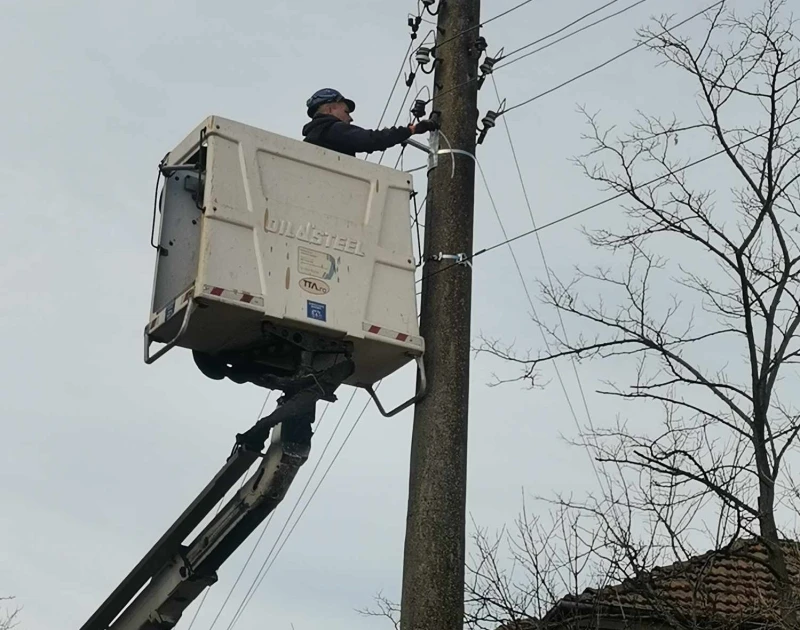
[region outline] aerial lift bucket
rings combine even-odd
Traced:
[[[162,160],[158,172],[165,180],[159,196],[157,183],[151,243],[157,252],[149,322],[144,330],[145,362],[151,364],[175,346],[192,349],[197,366],[210,378],[227,378],[285,391],[303,386],[345,358],[351,359],[355,368],[344,384],[366,388],[384,415],[394,415],[425,395],[424,340],[419,336],[410,212],[412,181],[410,174],[363,161],[213,115],[205,120]],[[418,394],[394,410],[386,411],[374,393],[374,384],[412,361],[417,363],[419,374]],[[152,342],[165,344],[151,355]]]

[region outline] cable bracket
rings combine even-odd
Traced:
[[[469,266],[472,270],[472,264],[468,255],[464,253],[452,254],[445,254],[439,251],[439,253],[429,258],[430,261],[434,261],[439,262],[445,260],[454,260],[456,265],[464,265]]]

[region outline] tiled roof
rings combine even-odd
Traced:
[[[605,616],[637,615],[664,619],[665,614],[685,620],[692,619],[712,624],[737,625],[752,623],[771,623],[778,619],[775,579],[766,567],[767,556],[765,547],[753,540],[739,540],[728,549],[709,552],[686,561],[655,569],[643,579],[625,581],[619,584],[597,590],[588,589],[579,595],[566,597],[546,616],[547,620],[593,610]],[[790,578],[795,585],[797,595],[800,602],[800,542],[786,541],[781,544],[785,552]]]

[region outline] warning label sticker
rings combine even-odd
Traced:
[[[325,280],[329,280],[335,277],[337,272],[337,268],[336,259],[330,254],[304,247],[298,247],[298,271],[303,275]]]
[[[314,319],[320,321],[326,321],[327,319],[326,305],[323,303],[319,303],[314,301],[308,300],[307,303],[307,318]]]

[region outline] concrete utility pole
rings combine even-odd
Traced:
[[[416,406],[411,451],[410,479],[401,610],[401,630],[459,630],[463,627],[467,452],[472,271],[467,264],[436,274],[455,262],[451,259],[433,260],[440,254],[472,254],[475,164],[471,156],[440,154],[438,167],[430,173],[425,218],[425,262],[422,287],[421,332],[426,341],[427,396]],[[439,0],[437,57],[433,110],[441,112],[442,131],[455,149],[475,154],[477,120],[477,80],[479,52],[474,44],[479,36],[480,0]],[[455,174],[452,178],[451,160],[455,160]],[[441,141],[440,149],[448,149],[447,142]]]

